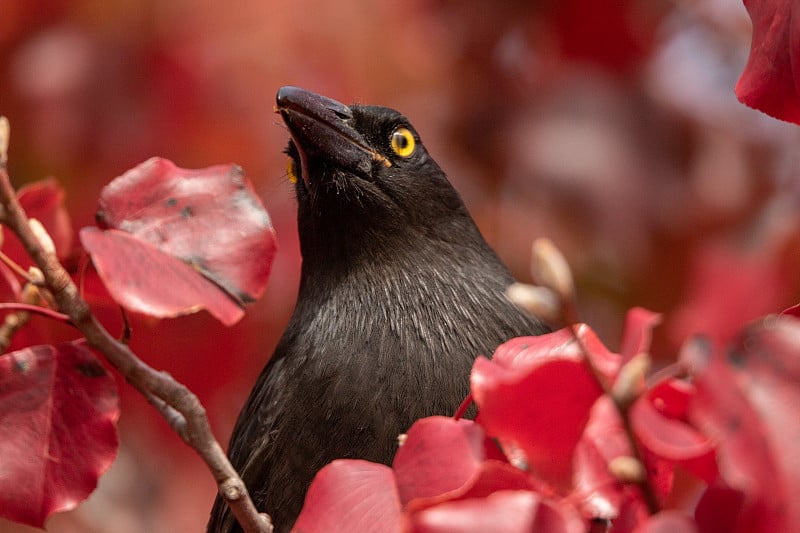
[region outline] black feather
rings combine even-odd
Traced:
[[[301,89],[283,88],[278,94],[278,107],[293,137],[287,150],[297,172],[298,223],[303,264],[297,305],[288,326],[238,418],[228,453],[259,508],[272,516],[277,532],[288,531],[301,509],[306,491],[317,470],[335,458],[359,458],[390,464],[397,447],[397,436],[421,417],[452,414],[468,392],[468,377],[475,356],[491,354],[497,345],[513,337],[545,332],[546,328],[516,308],[503,294],[513,279],[480,234],[462,201],[404,116],[388,108],[354,105],[349,107]],[[219,496],[212,511],[209,532],[241,531]],[[416,148],[408,158],[394,154],[389,140],[397,127],[407,128],[414,134]]]

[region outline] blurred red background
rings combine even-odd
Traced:
[[[186,0],[3,0],[0,10],[0,111],[12,124],[9,170],[16,187],[53,175],[64,185],[75,229],[92,223],[99,191],[107,181],[153,155],[163,156],[188,169],[230,162],[244,166],[272,216],[280,246],[266,295],[235,328],[226,329],[204,314],[163,322],[134,320],[132,348],[153,366],[167,370],[201,396],[219,438],[225,443],[239,408],[292,312],[300,266],[292,188],[284,172],[286,132],[273,110],[274,95],[280,85],[298,85],[344,101],[388,105],[406,113],[467,203],[484,234],[521,281],[527,281],[530,244],[535,237],[548,236],[565,252],[576,274],[582,317],[615,349],[626,308],[637,304],[665,314],[665,324],[656,333],[656,357],[667,362],[685,337],[700,330],[723,342],[746,320],[787,307],[800,298],[798,209],[800,156],[798,127],[779,122],[737,103],[732,89],[745,63],[750,43],[750,22],[739,0],[653,0],[384,1],[199,2]],[[201,462],[133,391],[123,384],[120,456],[93,496],[75,511],[52,517],[47,528],[55,532],[201,531],[216,490]],[[97,308],[112,332],[121,324],[114,307]],[[31,531],[0,519],[0,531]]]

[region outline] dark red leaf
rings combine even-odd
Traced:
[[[737,96],[741,102],[776,118],[800,124],[800,8],[797,3],[791,0],[743,0],[752,21],[753,29],[750,55],[746,66],[735,88]]]
[[[751,530],[743,521],[742,512],[745,508],[745,496],[742,491],[722,486],[712,486],[705,491],[699,501],[695,511],[695,519],[703,533],[727,533],[739,531],[743,532]]]
[[[472,393],[479,408],[479,421],[491,436],[498,438],[504,450],[519,450],[532,473],[561,490],[568,492],[571,485],[573,452],[588,419],[590,408],[603,392],[586,363],[583,350],[567,328],[547,335],[514,339],[498,347],[492,361],[482,357],[476,360],[471,377]],[[579,326],[578,330],[581,342],[591,355],[596,367],[609,379],[618,369],[619,357],[609,352],[587,326]]]
[[[262,294],[269,274],[275,250],[275,236],[268,216],[252,187],[239,168],[229,165],[220,165],[198,170],[181,169],[165,159],[153,158],[113,180],[101,193],[98,221],[103,229],[116,229],[128,233],[135,239],[154,247],[165,255],[177,258],[222,289],[238,304],[254,301]],[[125,278],[135,284],[170,283],[161,279],[162,263],[142,264],[135,275],[113,271],[130,266],[110,257],[99,258],[98,254],[120,254],[125,252],[115,249],[119,242],[109,242],[100,250],[90,251],[94,261],[106,264],[106,278]],[[115,295],[131,290],[131,284],[110,291]],[[131,295],[126,301],[142,299],[143,295]],[[150,307],[149,301],[139,307]]]
[[[400,531],[401,506],[392,471],[389,467],[361,460],[335,460],[318,472],[308,491],[303,509],[292,531],[306,533],[384,533],[395,533]]]
[[[17,195],[20,203],[29,218],[38,220],[44,227],[52,239],[57,255],[62,258],[67,256],[72,249],[74,235],[69,215],[64,205],[64,192],[60,185],[53,179],[49,179],[32,183],[19,189]],[[4,232],[3,252],[20,265],[27,266],[33,264],[17,238],[12,232]]]
[[[95,489],[99,476],[112,464],[117,448],[116,423],[119,413],[115,382],[92,353],[81,343],[67,343],[56,346],[36,346],[0,356],[0,441],[0,515],[19,522],[42,527],[49,514],[74,508]]]
[[[690,420],[706,434],[718,443],[718,459],[721,476],[726,486],[739,491],[745,496],[735,531],[800,531],[800,509],[795,505],[800,498],[800,464],[797,460],[796,446],[800,438],[800,420],[797,416],[797,406],[800,402],[800,322],[791,316],[769,318],[746,331],[726,360],[718,353],[705,355],[700,349],[689,352],[694,356],[686,362],[694,368],[697,391],[689,413]]]
[[[449,501],[411,514],[407,517],[406,531],[417,533],[445,533],[476,532],[529,533],[534,531],[538,533],[581,533],[586,530],[586,526],[572,507],[563,503],[544,499],[537,493],[519,490],[497,491],[484,498],[473,498]]]
[[[104,231],[91,227],[81,229],[80,237],[84,247],[93,257],[94,264],[109,292],[117,303],[130,310],[156,317],[173,317],[196,312],[201,309],[205,309],[224,324],[231,325],[238,321],[245,313],[240,306],[212,282],[197,273],[192,267],[125,232],[114,230]]]
[[[800,318],[800,304],[796,304],[796,305],[790,307],[785,310],[781,313],[796,317]]]
[[[486,437],[482,428],[474,422],[469,420],[437,416],[422,419],[416,422],[409,430],[405,441],[396,454],[393,465],[401,501],[404,505],[414,498],[428,498],[459,488],[477,472],[483,462],[490,458],[497,459],[502,457],[496,446]]]

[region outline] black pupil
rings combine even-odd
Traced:
[[[409,143],[407,137],[401,133],[399,132],[395,132],[394,134],[396,146],[399,148],[397,149],[403,149],[407,147]]]

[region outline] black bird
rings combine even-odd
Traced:
[[[407,118],[385,107],[344,104],[296,87],[282,87],[277,94],[277,108],[292,135],[288,147],[290,177],[295,179],[302,267],[298,300],[289,324],[239,416],[228,450],[231,461],[245,482],[258,508],[271,514],[277,532],[288,531],[299,514],[308,487],[318,469],[336,458],[359,458],[390,464],[397,447],[397,437],[421,417],[452,414],[468,392],[468,377],[475,356],[492,353],[497,345],[515,336],[543,333],[547,329],[508,301],[503,292],[514,280],[482,237],[459,196],[421,142]],[[209,525],[210,532],[241,531],[224,502],[217,496]]]

